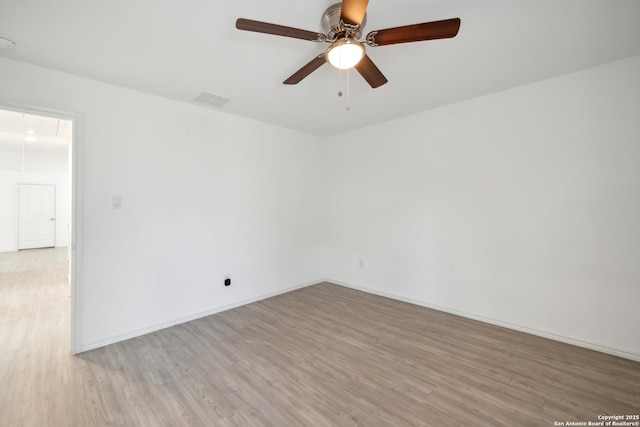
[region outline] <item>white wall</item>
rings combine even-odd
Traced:
[[[70,194],[68,157],[67,153],[43,153],[25,152],[25,170],[22,172],[22,153],[0,150],[0,252],[16,251],[18,247],[18,219],[17,215],[18,197],[18,184],[48,184],[56,186],[56,231],[55,243],[56,247],[67,247],[69,243],[69,234],[71,194]]]
[[[637,164],[640,157],[640,56],[630,59],[325,139],[0,58],[0,100],[82,113],[84,247],[82,348],[91,348],[178,321],[327,277],[333,280],[377,292],[581,342],[640,358],[636,301],[640,300],[640,175]],[[122,195],[122,210],[108,209],[109,195]],[[226,272],[232,275],[233,285],[225,289],[221,283]]]
[[[53,108],[82,114],[83,132],[80,136],[83,153],[83,303],[82,346],[86,349],[138,334],[224,307],[322,279],[325,212],[322,147],[317,137],[89,80],[0,57],[0,101]],[[109,210],[110,195],[122,196],[122,210]],[[226,273],[231,274],[232,286],[224,288],[223,280]]]
[[[328,138],[329,244],[328,275],[334,281],[561,338],[640,359],[640,322],[637,305],[640,300],[640,56]]]

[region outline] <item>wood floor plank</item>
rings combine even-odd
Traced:
[[[326,283],[316,285],[75,356],[69,355],[69,289],[64,248],[0,254],[0,426],[435,426],[462,425],[485,426],[551,426],[556,421],[597,421],[597,415],[636,414],[640,413],[640,363]]]

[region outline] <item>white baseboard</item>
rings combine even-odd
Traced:
[[[320,283],[327,282],[368,293],[432,309],[491,324],[561,342],[640,362],[640,354],[632,353],[627,351],[535,329],[492,318],[447,307],[440,306],[414,299],[350,284],[329,278],[325,278],[316,281],[305,283],[243,300],[227,305],[218,307],[202,312],[175,319],[96,342],[81,346],[81,352],[92,350],[129,339],[134,338],[163,329],[235,308],[265,299]]]
[[[640,362],[640,354],[630,352],[623,350],[581,340],[552,333],[538,330],[488,317],[432,304],[422,301],[404,297],[359,286],[353,285],[329,278],[324,281],[331,283],[372,294],[432,309],[491,324],[561,342],[593,350],[627,359]]]
[[[100,341],[84,345],[82,345],[80,353],[141,336],[150,333],[201,318],[245,305],[282,294],[313,285],[326,281],[322,279],[315,281],[301,284],[276,291],[267,293],[254,297],[223,306],[218,307],[202,312],[174,319],[130,332],[111,337]]]

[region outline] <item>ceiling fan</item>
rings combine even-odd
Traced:
[[[455,18],[384,29],[370,32],[363,41],[359,41],[366,23],[366,10],[369,0],[345,0],[331,6],[323,13],[321,20],[322,26],[326,34],[248,19],[240,18],[236,21],[236,28],[240,30],[256,32],[301,39],[321,43],[325,42],[331,44],[326,52],[317,56],[282,83],[290,85],[296,84],[327,62],[340,69],[355,68],[373,89],[387,83],[386,78],[365,52],[365,42],[369,47],[456,37],[460,26],[460,18]]]

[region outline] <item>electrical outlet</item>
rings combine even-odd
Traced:
[[[231,285],[231,281],[230,276],[228,273],[226,276],[225,274],[224,285],[225,287],[226,285],[226,287]]]
[[[359,259],[359,266],[360,268],[364,268],[364,261],[363,259]]]

